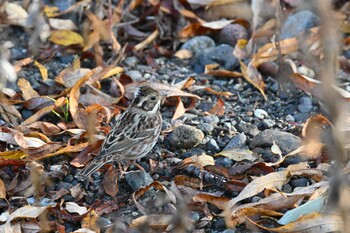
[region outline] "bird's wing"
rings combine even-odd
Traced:
[[[144,128],[140,131],[137,130],[137,124],[140,124],[139,119],[135,119],[137,115],[130,113],[126,113],[126,114],[118,118],[114,128],[110,131],[105,140],[101,148],[102,148],[99,154],[96,158],[97,160],[107,154],[114,153],[121,153],[125,150],[139,143],[143,143],[139,141],[141,140],[150,137],[155,133],[156,128],[149,128],[141,127]],[[136,123],[130,126],[126,126],[126,121],[131,122],[129,121]]]

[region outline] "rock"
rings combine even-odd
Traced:
[[[285,118],[287,122],[295,122],[295,119],[292,115],[288,114]]]
[[[291,179],[289,183],[292,188],[301,187],[305,187],[311,184],[311,182],[309,178],[305,177],[299,177],[301,178]]]
[[[293,191],[292,187],[288,184],[286,184],[282,186],[282,191],[286,193],[291,193]]]
[[[59,183],[57,185],[56,190],[59,190],[63,188],[67,190],[71,189],[73,186],[72,184],[67,182],[59,181]]]
[[[298,122],[304,122],[309,118],[309,114],[307,113],[298,113],[294,115],[295,121]]]
[[[264,119],[263,121],[263,125],[265,129],[270,128],[271,128],[276,124],[274,120],[270,119]]]
[[[227,150],[235,148],[241,148],[246,145],[245,144],[247,139],[247,138],[243,131],[242,133],[240,133],[231,139],[227,145],[225,146],[224,150]]]
[[[153,181],[152,177],[147,173],[142,171],[132,171],[125,174],[125,179],[127,183],[132,189],[134,191],[136,191],[143,187],[144,187],[152,183]]]
[[[130,67],[134,67],[139,63],[139,59],[137,57],[133,56],[131,57],[127,57],[123,62],[126,66]]]
[[[206,116],[202,117],[202,121],[205,123],[216,124],[220,121],[218,117],[215,115],[208,115],[210,116]]]
[[[215,160],[215,165],[221,166],[227,168],[233,167],[231,166],[235,163],[234,162],[233,160],[223,156],[218,156],[220,157],[216,157]]]
[[[239,63],[237,59],[233,54],[232,52],[234,48],[226,44],[222,44],[212,49],[211,49],[207,52],[205,56],[207,56],[212,62],[204,64],[200,64],[204,67],[208,64],[213,63],[217,63],[225,69],[228,70],[233,70],[239,66]]]
[[[214,125],[207,123],[200,123],[198,126],[199,129],[201,130],[205,133],[211,133],[214,129]]]
[[[220,43],[227,44],[233,47],[236,45],[238,39],[244,39],[248,40],[248,33],[246,28],[239,24],[229,24],[222,29],[219,36],[220,38]]]
[[[243,133],[247,134],[251,136],[254,136],[258,134],[259,134],[259,130],[257,126],[253,124],[242,122],[240,123],[236,126],[236,127],[239,132],[245,132]]]
[[[65,182],[72,183],[74,179],[73,175],[71,174],[69,174],[65,176],[63,180]]]
[[[289,15],[282,27],[281,30],[281,39],[285,39],[294,37],[303,32],[311,28],[319,25],[320,24],[320,20],[318,16],[311,12],[306,10],[303,10],[291,15]]]
[[[188,158],[195,155],[200,155],[205,154],[205,151],[203,149],[197,148],[193,148],[188,151],[180,155],[180,158],[183,159]]]
[[[207,36],[196,36],[184,43],[181,47],[181,49],[185,49],[190,51],[195,55],[202,52],[207,49],[215,47],[215,44],[214,40]]]
[[[214,139],[210,139],[207,144],[207,147],[209,151],[214,152],[219,152],[220,150],[220,148],[217,143]]]
[[[298,106],[298,110],[303,113],[307,113],[311,112],[311,111],[313,107],[312,103],[312,99],[310,97],[306,96],[300,99],[300,104]]]
[[[263,119],[267,117],[268,115],[268,114],[265,110],[261,109],[255,109],[254,112],[254,116],[260,119]]]
[[[139,82],[143,80],[143,76],[141,72],[137,70],[130,70],[125,73],[125,74],[129,76],[134,80],[132,81]]]
[[[267,129],[260,133],[255,136],[252,140],[249,145],[251,148],[260,147],[270,147],[273,145],[273,141],[275,141],[282,151],[283,154],[286,154],[298,148],[301,144],[301,139],[298,137],[292,134],[287,132],[283,132],[275,129]]]
[[[197,129],[194,127],[186,125],[179,125],[179,126],[175,128],[170,137],[170,141],[174,147],[180,148],[183,149],[187,149],[192,148],[198,145],[204,138],[204,134],[201,130]]]

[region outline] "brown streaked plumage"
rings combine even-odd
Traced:
[[[103,165],[110,162],[139,159],[145,156],[149,153],[156,143],[161,130],[162,120],[160,112],[160,107],[161,95],[155,90],[148,86],[141,86],[136,91],[132,102],[128,108],[117,119],[114,127],[107,135],[103,143],[99,153],[88,166],[81,170],[75,177],[81,180],[84,180]]]

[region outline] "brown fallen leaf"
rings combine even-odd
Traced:
[[[87,129],[87,122],[85,122],[86,118],[86,114],[79,106],[80,88],[94,73],[93,71],[89,71],[85,76],[75,83],[75,84],[72,88],[69,95],[69,110],[73,119],[73,120],[80,129]]]
[[[20,78],[18,81],[18,86],[21,90],[22,91],[24,100],[31,100],[29,99],[40,97],[40,96],[31,86],[30,82],[23,78]]]
[[[208,194],[198,194],[192,197],[192,201],[197,202],[206,202],[211,204],[222,210],[223,210],[226,208],[227,204],[228,203],[230,199],[226,197],[221,197],[215,196]]]
[[[247,67],[242,61],[240,61],[241,69],[243,77],[251,84],[260,91],[266,101],[267,99],[267,95],[266,97],[265,90],[266,86],[263,80],[261,75],[257,69],[253,64],[251,60],[248,65]]]
[[[106,194],[110,195],[111,197],[115,197],[117,194],[119,190],[118,185],[118,174],[116,170],[115,171],[114,166],[110,166],[105,175],[102,182],[102,185]]]
[[[0,179],[0,199],[5,199],[6,197],[6,190],[4,182]]]
[[[329,232],[344,232],[344,224],[342,219],[341,214],[333,213],[311,213],[301,217],[296,221],[280,227],[274,228],[268,228],[256,223],[248,218],[246,219],[260,228],[269,231],[281,233],[294,232],[306,232],[310,233]]]
[[[176,107],[176,109],[172,118],[172,120],[175,120],[179,118],[185,113],[186,109],[185,109],[180,97],[177,97],[178,101],[178,103]]]
[[[159,34],[159,30],[157,29],[143,41],[140,43],[136,45],[135,44],[134,50],[137,51],[144,49],[144,48],[156,39],[156,38]]]
[[[183,186],[190,187],[194,189],[198,189],[202,187],[201,186],[202,181],[198,178],[191,177],[183,175],[178,175],[174,177],[174,181],[177,186]]]
[[[224,115],[225,111],[225,102],[220,98],[218,98],[216,103],[208,112],[211,114],[215,115],[220,116]]]
[[[57,99],[52,105],[45,107],[41,109],[32,116],[27,119],[23,122],[22,121],[22,125],[27,125],[37,121],[38,120],[45,115],[52,112],[52,111],[57,109],[62,106],[66,103],[66,99],[65,97],[61,97]]]
[[[268,174],[264,176],[259,177],[250,182],[240,193],[237,197],[231,200],[230,201],[227,208],[228,214],[230,214],[230,209],[238,202],[245,199],[253,196],[261,192],[265,189],[277,188],[280,189],[283,187],[281,186],[287,182],[288,182],[290,174],[288,171],[282,171],[278,172],[273,172]]]
[[[87,141],[86,143],[82,143],[72,146],[68,146],[60,149],[55,152],[46,154],[36,159],[40,159],[52,157],[63,154],[67,153],[78,152],[82,151],[85,148],[90,144]]]
[[[21,67],[28,65],[34,61],[34,59],[30,57],[26,58],[25,58],[21,60],[17,61],[16,62],[14,65],[14,67],[17,73],[18,72],[23,68]]]
[[[224,156],[231,159],[235,161],[242,161],[244,160],[253,161],[257,160],[258,156],[248,149],[232,148],[234,149],[224,150],[214,155],[217,156]]]
[[[235,212],[235,214],[231,216],[230,222],[228,226],[228,227],[233,228],[237,225],[241,224],[246,221],[246,219],[250,217],[250,216],[254,216],[255,217],[263,215],[264,216],[275,216],[279,217],[284,215],[283,214],[275,211],[261,208],[253,207],[244,207],[246,208],[242,208]]]

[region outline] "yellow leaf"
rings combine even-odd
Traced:
[[[55,30],[57,31],[53,31],[49,40],[54,43],[60,45],[67,46],[75,44],[78,44],[82,46],[84,45],[84,40],[82,37],[82,36],[75,32],[68,30]]]
[[[48,71],[45,66],[40,63],[36,61],[34,61],[34,65],[37,66],[41,74],[43,81],[46,81],[48,78]]]
[[[16,150],[18,151],[8,151],[0,152],[0,159],[7,159],[18,160],[24,158],[26,155],[27,154],[20,150]]]

